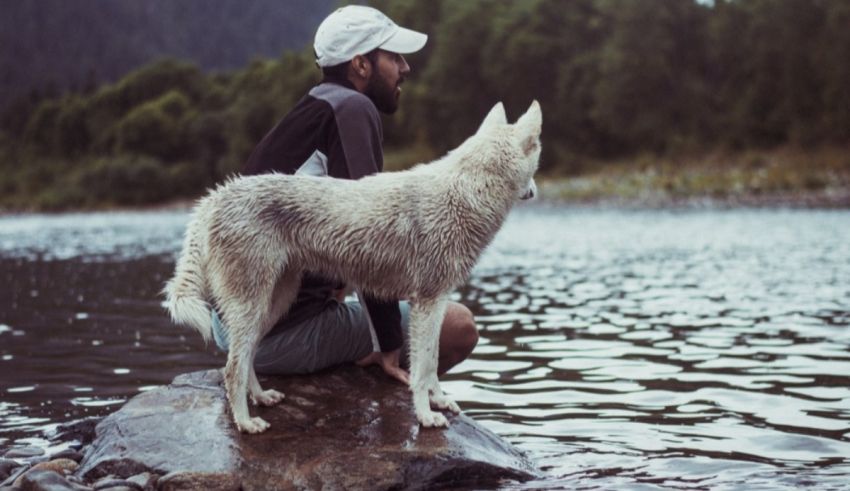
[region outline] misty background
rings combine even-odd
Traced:
[[[689,0],[475,0],[463,1],[376,0],[369,2],[402,25],[430,34],[426,49],[407,58],[414,70],[406,83],[399,113],[384,120],[388,170],[400,169],[438,156],[468,138],[492,104],[503,100],[512,119],[537,98],[544,109],[542,175],[552,197],[583,200],[609,196],[640,197],[651,191],[667,197],[840,194],[850,187],[850,3],[840,0],[747,0],[700,2]],[[320,77],[310,48],[315,27],[340,2],[295,0],[166,0],[120,1],[1,0],[0,33],[0,210],[45,210],[144,205],[193,198],[240,168],[255,144]]]

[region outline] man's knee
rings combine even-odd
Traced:
[[[478,343],[479,337],[473,314],[468,308],[461,304],[452,302],[447,309],[445,327],[451,334],[451,345],[462,360],[466,358],[473,350]]]

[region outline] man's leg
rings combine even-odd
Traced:
[[[315,372],[331,366],[352,362],[364,356],[372,351],[372,342],[368,321],[360,310],[360,306],[342,303],[329,302],[326,309],[314,316],[294,325],[284,326],[271,332],[260,342],[254,364],[257,373],[272,375],[305,374]]]
[[[463,305],[455,302],[448,302],[446,313],[442,324],[439,345],[438,375],[442,375],[468,357],[476,346],[479,338],[473,315],[469,309]]]
[[[372,352],[372,342],[368,319],[358,301],[334,305],[315,317],[278,332],[273,331],[260,343],[254,365],[259,374],[279,374],[310,373],[337,364],[354,362],[367,366],[377,354]],[[478,334],[471,311],[460,303],[449,302],[441,329],[439,345],[438,374],[442,374],[467,358],[477,344]],[[401,307],[404,336],[406,345],[408,338],[409,305],[403,301]],[[406,346],[402,353],[403,363],[407,361]]]
[[[438,374],[442,375],[468,357],[477,344],[479,338],[473,315],[469,309],[463,305],[455,302],[448,302],[443,322],[441,328],[439,343]],[[402,302],[402,321],[404,332],[405,344],[408,344],[409,310],[408,302]],[[374,352],[356,361],[358,365],[364,366],[377,363],[378,354]],[[409,364],[407,349],[402,352],[402,365],[406,368]]]

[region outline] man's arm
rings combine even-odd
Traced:
[[[356,179],[380,172],[383,167],[383,156],[381,148],[383,135],[379,115],[373,104],[364,96],[350,97],[335,108],[335,115],[337,131],[328,143],[330,168],[328,173],[334,177]],[[401,314],[397,301],[385,301],[357,293],[368,315],[377,343],[374,349],[382,356],[373,356],[371,360],[360,360],[380,364],[388,374],[407,383],[407,373],[400,369],[398,359],[402,345]]]
[[[402,347],[403,342],[401,328],[401,316],[398,301],[385,301],[377,299],[365,293],[362,300],[372,324],[377,340],[377,350],[385,353],[398,350]]]
[[[409,373],[400,367],[400,358],[402,345],[401,318],[398,301],[383,301],[357,291],[358,298],[366,312],[373,335],[373,352],[356,362],[360,366],[366,366],[374,364],[381,366],[385,373],[402,382],[409,385]]]
[[[329,133],[330,140],[328,144],[330,166],[329,171],[330,176],[340,178],[346,178],[355,180],[382,171],[383,167],[383,156],[382,149],[383,137],[380,116],[372,103],[363,95],[350,97],[338,103],[334,109],[335,126],[337,131]]]

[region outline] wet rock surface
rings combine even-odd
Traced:
[[[35,447],[17,447],[9,450],[4,453],[3,457],[7,459],[20,458],[28,458],[39,457],[45,454],[45,450],[41,448]]]
[[[32,469],[24,474],[15,483],[12,489],[19,489],[23,491],[78,491],[88,489],[85,487],[72,483],[59,473],[48,469]]]
[[[283,402],[273,407],[251,407],[252,415],[259,415],[271,424],[271,428],[258,436],[238,434],[228,415],[220,371],[214,369],[177,376],[171,385],[140,394],[98,424],[94,442],[87,449],[77,474],[89,483],[108,476],[125,479],[146,472],[158,475],[157,489],[261,490],[322,488],[337,489],[419,489],[437,486],[478,487],[506,480],[525,480],[537,474],[529,460],[505,441],[464,415],[451,416],[449,429],[421,429],[415,418],[407,388],[391,382],[378,370],[348,367],[316,375],[261,379],[264,388],[274,388],[287,394]]]

